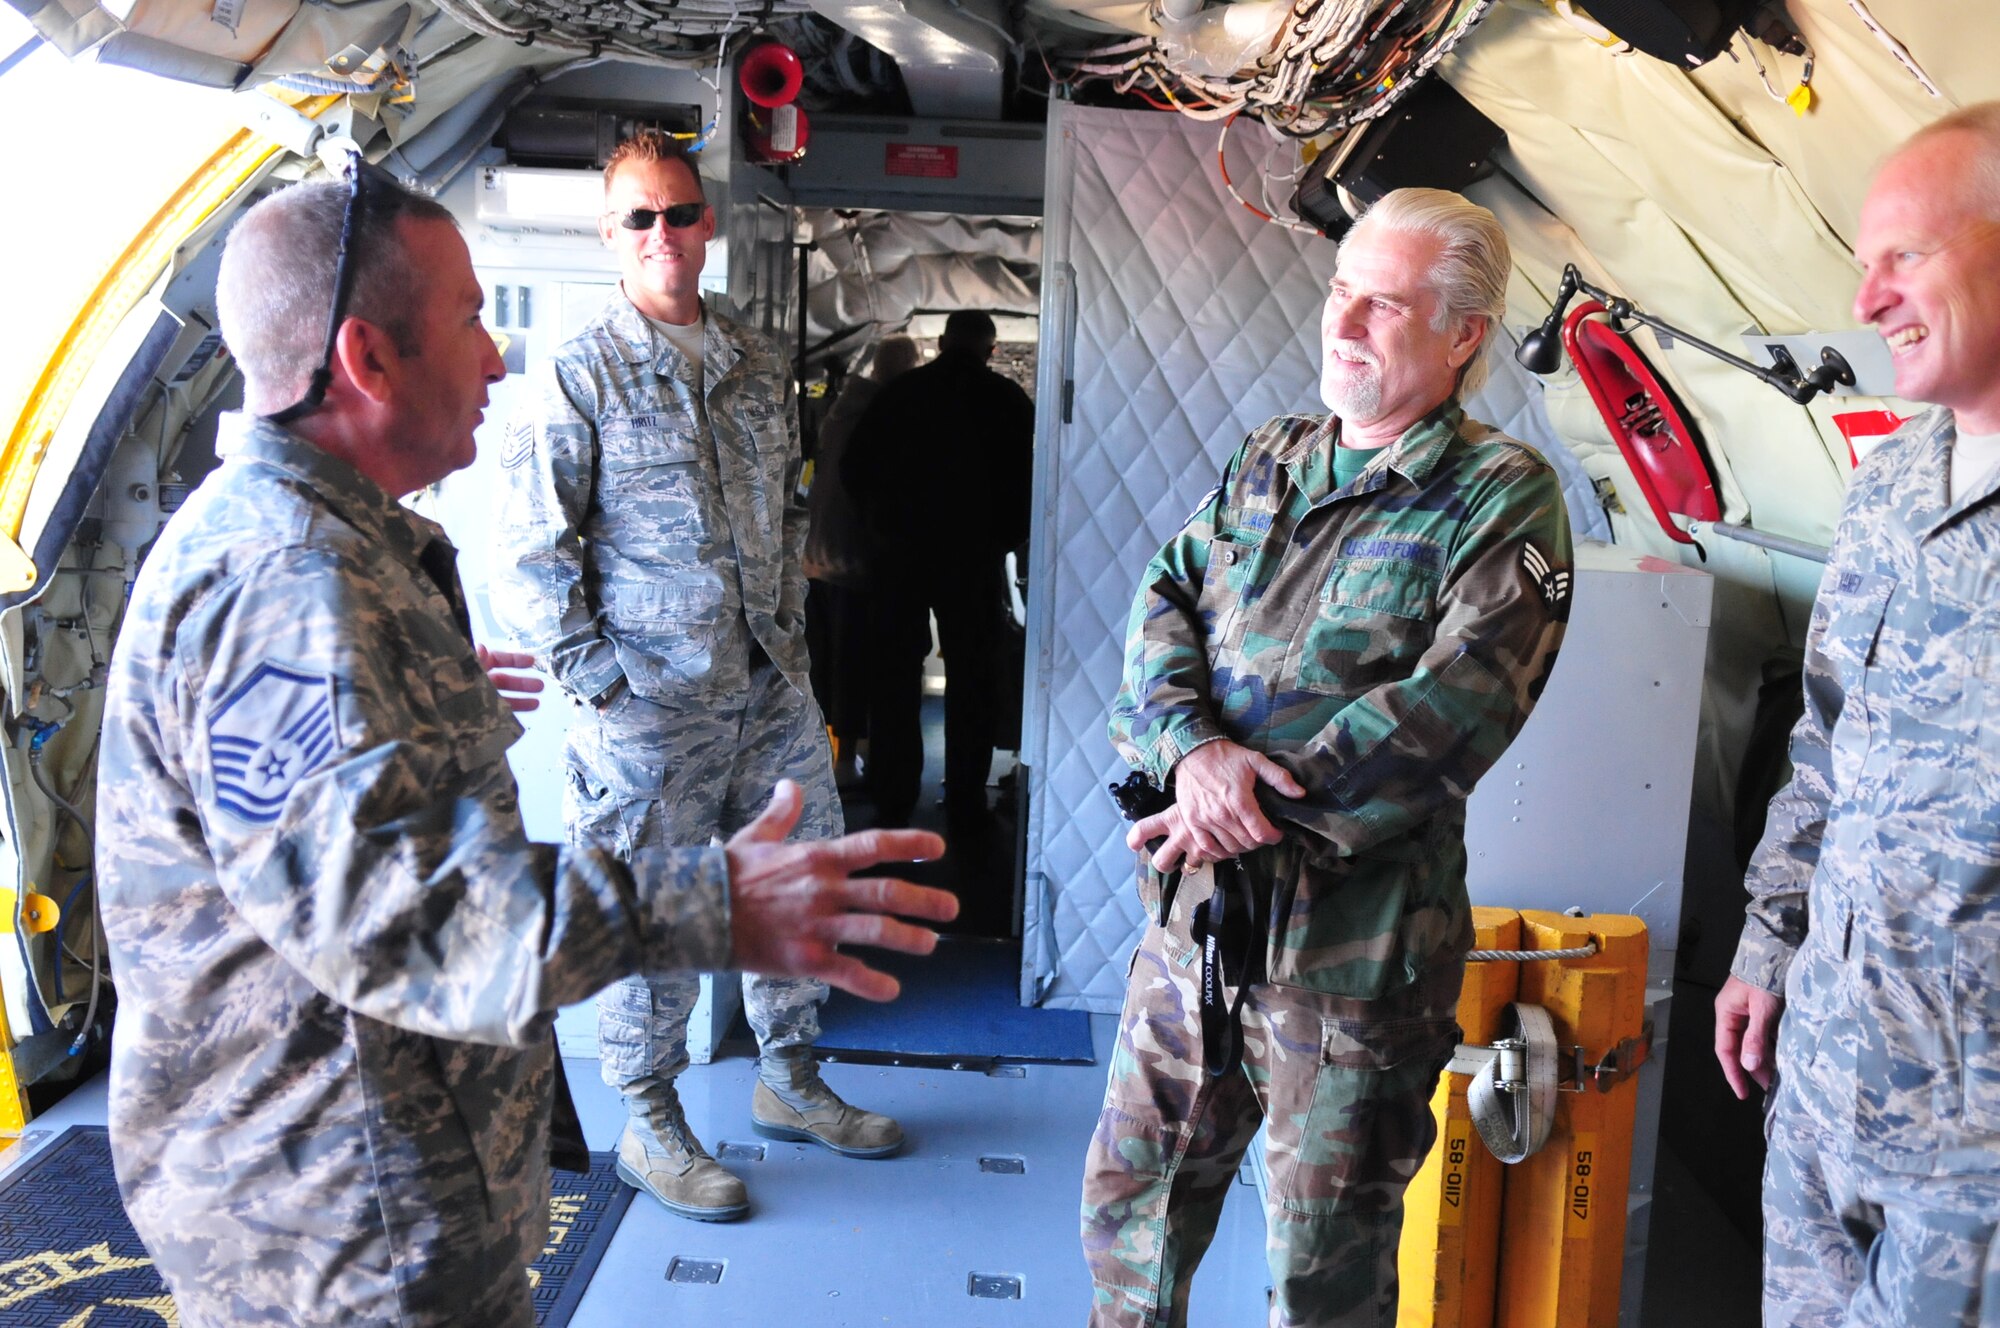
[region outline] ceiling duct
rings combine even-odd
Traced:
[[[678,104],[623,105],[533,100],[513,107],[507,114],[497,141],[505,148],[510,163],[532,166],[602,168],[618,144],[644,128],[657,128],[676,135],[697,132],[703,115],[699,106]]]
[[[1014,42],[1005,29],[998,0],[808,0],[815,12],[892,56],[901,74],[916,116],[997,121],[1003,116],[1004,74]]]

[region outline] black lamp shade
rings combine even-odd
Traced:
[[[1546,375],[1555,371],[1560,365],[1563,352],[1556,324],[1559,314],[1555,314],[1541,325],[1526,334],[1516,351],[1516,360],[1523,368],[1536,375]]]

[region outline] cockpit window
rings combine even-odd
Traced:
[[[193,86],[83,58],[73,64],[47,43],[34,46],[0,80],[0,189],[10,201],[0,212],[0,262],[5,265],[9,315],[0,321],[0,435],[4,435],[48,355],[91,290],[164,202],[240,125],[227,91]],[[0,63],[19,50],[36,34],[28,21],[8,6],[0,5]]]

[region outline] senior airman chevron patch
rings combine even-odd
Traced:
[[[1549,612],[1559,618],[1565,616],[1571,585],[1570,571],[1552,569],[1545,555],[1531,542],[1523,546],[1522,565],[1532,583],[1536,585]]]

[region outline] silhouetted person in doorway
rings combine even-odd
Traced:
[[[920,719],[922,670],[930,645],[928,618],[934,613],[948,673],[945,708],[947,829],[963,843],[991,829],[985,788],[993,750],[1000,659],[1005,643],[1004,555],[1024,540],[1029,527],[1033,406],[1023,389],[987,366],[997,342],[995,322],[983,312],[960,311],[948,318],[937,359],[885,385],[856,428],[840,471],[870,538],[876,664],[870,706],[868,781],[881,825],[907,825],[916,807],[923,765]]]
[[[897,333],[882,338],[875,351],[871,374],[846,376],[821,425],[809,502],[810,526],[803,564],[809,579],[808,628],[823,626],[825,647],[815,646],[815,682],[826,717],[837,739],[836,777],[844,791],[854,776],[856,749],[868,735],[868,699],[874,656],[867,600],[870,574],[867,537],[841,476],[841,465],[858,424],[884,385],[922,363],[922,352],[912,337]]]

